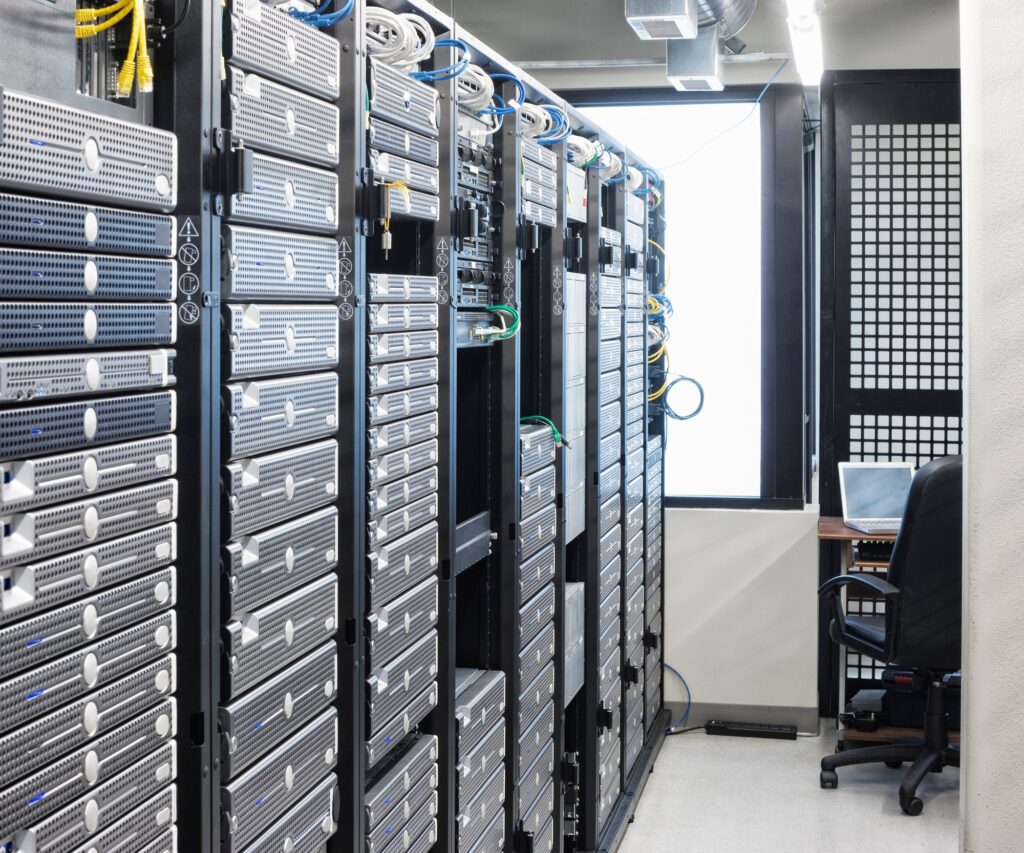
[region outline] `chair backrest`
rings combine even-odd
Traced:
[[[961,667],[962,573],[962,458],[956,455],[932,461],[918,470],[912,483],[901,527],[889,565],[888,581],[900,589],[899,602],[887,612],[888,634],[895,637],[892,662],[909,668],[954,671]]]

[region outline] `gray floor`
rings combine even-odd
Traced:
[[[823,721],[823,737],[785,741],[707,736],[700,731],[667,738],[622,845],[620,853],[661,853],[665,851],[777,851],[822,853],[856,851],[863,853],[922,850],[937,853],[958,850],[959,769],[947,768],[940,774],[929,774],[919,792],[925,804],[923,815],[909,818],[900,811],[897,794],[900,772],[881,765],[839,769],[839,788],[825,791],[818,786],[819,758],[834,751],[834,728]]]

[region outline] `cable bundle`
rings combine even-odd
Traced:
[[[503,304],[486,306],[485,311],[496,313],[501,323],[501,328],[494,328],[491,333],[494,339],[502,340],[509,339],[517,335],[520,330],[521,324],[521,318],[517,309],[511,305]],[[506,321],[506,316],[511,318],[512,322],[510,327]]]
[[[91,38],[114,27],[131,13],[132,17],[129,45],[125,58],[118,73],[116,93],[118,98],[129,98],[136,80],[141,93],[153,92],[154,73],[148,50],[148,38],[146,30],[145,6],[143,0],[119,0],[105,7],[81,9],[75,11],[76,38]]]
[[[601,155],[602,150],[599,142],[595,142],[577,135],[571,135],[566,138],[566,148],[567,158],[570,163],[580,168],[586,168],[597,161]]]
[[[598,160],[601,178],[610,183],[616,183],[624,181],[626,178],[625,168],[622,159],[613,152],[605,149]]]
[[[495,89],[494,82],[484,69],[474,64],[469,64],[461,76],[458,97],[459,104],[472,113],[480,114],[489,107],[491,107],[495,96]]]
[[[414,69],[434,52],[435,42],[433,31],[428,22],[421,17],[411,13],[397,14],[379,7],[366,6],[365,13],[368,38],[367,45],[368,52],[379,59],[403,70]]]
[[[525,137],[546,145],[554,144],[568,138],[572,131],[565,113],[561,108],[551,105],[542,105],[523,103],[520,109],[521,119],[520,123],[521,133]]]
[[[645,181],[645,177],[643,172],[635,167],[627,166],[626,185],[630,192],[635,192],[643,187]]]
[[[333,12],[327,12],[328,8],[335,4],[338,0],[325,0],[322,4],[311,11],[302,11],[293,8],[289,10],[289,14],[305,23],[318,28],[324,28],[336,25],[351,15],[355,5],[355,0],[348,0],[342,8]]]

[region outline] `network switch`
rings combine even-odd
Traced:
[[[230,779],[239,774],[278,744],[290,737],[332,703],[337,693],[338,677],[337,649],[333,643],[328,643],[263,683],[239,699],[219,709],[218,716],[221,735],[221,759],[224,777]]]

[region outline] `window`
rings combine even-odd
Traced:
[[[665,493],[672,496],[753,497],[761,496],[761,207],[760,108],[745,102],[611,107],[584,110],[624,144],[664,170],[667,193],[663,210],[670,277],[666,291],[676,311],[669,320],[671,371],[696,378],[706,391],[703,411],[691,421],[668,420]],[[673,387],[671,405],[681,413],[692,411],[699,398],[694,386],[684,382]]]
[[[694,94],[647,90],[600,90],[567,92],[568,100],[622,143],[662,170],[666,178],[665,227],[671,274],[668,291],[676,312],[669,322],[671,373],[695,377],[705,388],[704,410],[692,420],[668,420],[665,490],[668,506],[802,507],[810,456],[805,437],[807,377],[813,365],[805,343],[806,300],[804,279],[803,158],[802,96],[799,87],[773,86],[769,89],[736,87],[721,93]],[[695,387],[682,382],[673,387],[670,404],[679,413],[691,411],[699,398]]]

